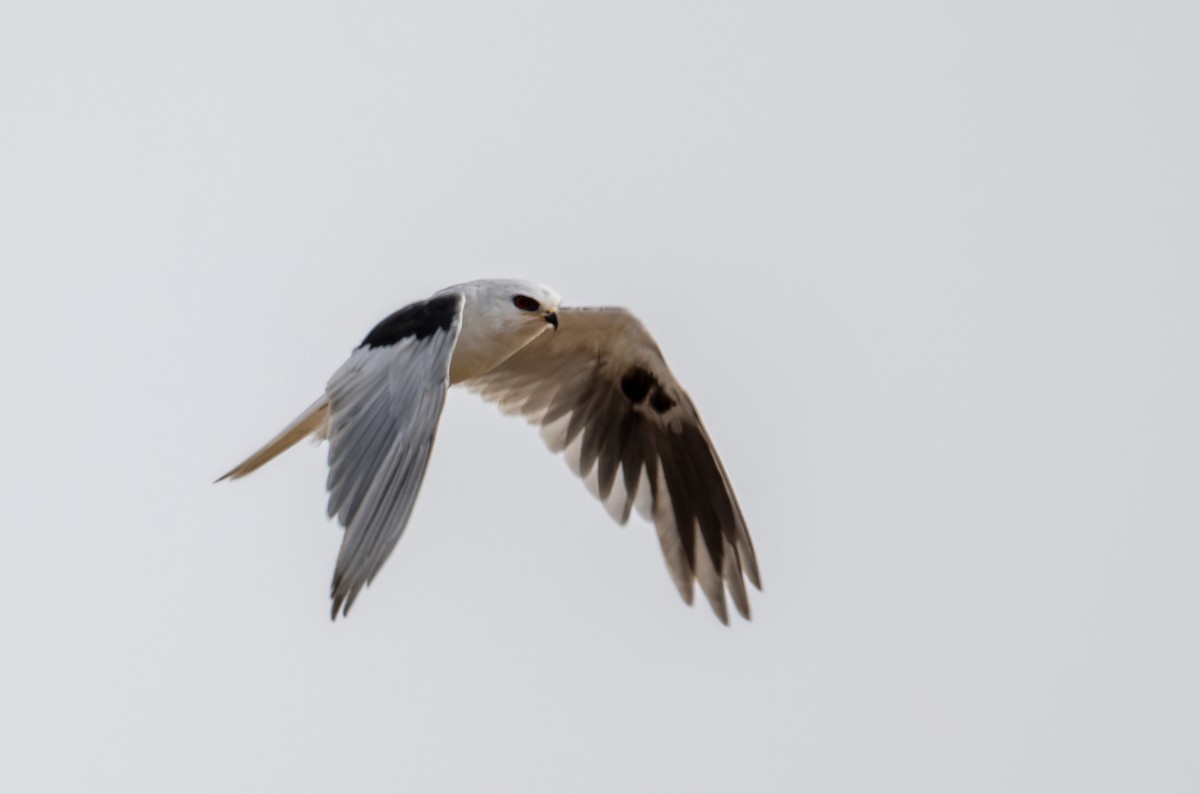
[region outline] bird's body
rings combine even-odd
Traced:
[[[346,528],[332,586],[333,614],[347,612],[360,589],[376,575],[405,528],[425,471],[448,386],[461,384],[539,426],[549,448],[566,454],[567,461],[616,520],[625,524],[633,507],[655,524],[668,568],[684,600],[691,604],[693,581],[698,581],[718,617],[726,623],[725,590],[743,617],[750,617],[743,576],[760,588],[755,554],[737,500],[692,402],[671,374],[651,336],[634,316],[622,309],[560,309],[560,298],[552,289],[522,281],[486,280],[457,285],[398,311],[378,324],[327,384],[326,393],[274,439],[220,479],[243,477],[308,435],[330,440],[329,511]]]

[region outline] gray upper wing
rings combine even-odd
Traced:
[[[409,517],[424,476],[448,386],[450,361],[461,326],[462,295],[445,295],[407,307],[379,324],[328,382],[326,392],[329,403],[329,515],[336,516],[345,530],[331,589],[333,616],[347,613],[361,588],[372,580],[400,538]]]
[[[690,398],[673,377],[652,337],[632,314],[622,309],[560,309],[558,330],[540,336],[489,373],[464,383],[506,412],[520,414],[541,427],[542,436],[553,451],[565,451],[568,462],[619,523],[626,523],[632,507],[654,522],[669,571],[685,602],[692,602],[693,581],[698,581],[718,618],[727,623],[726,589],[742,616],[749,618],[749,604],[742,576],[761,589],[756,559],[743,515],[718,456]]]

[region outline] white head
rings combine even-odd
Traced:
[[[561,297],[549,287],[522,280],[489,279],[469,282],[444,289],[443,293],[461,293],[464,297],[462,326],[451,363],[450,379],[452,384],[481,375],[505,360],[542,333],[556,329],[558,324],[557,312],[561,303]]]

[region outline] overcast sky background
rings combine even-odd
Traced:
[[[1,540],[0,787],[7,791],[435,791],[1194,792],[1200,784],[1200,421],[1198,16],[1193,3],[646,3],[9,3],[0,8],[0,336],[8,420],[0,463],[7,513]],[[532,278],[555,287],[571,304],[623,304],[642,316],[701,410],[743,504],[763,569],[752,622],[722,627],[705,606],[680,603],[648,525],[616,526],[530,428],[463,392],[451,394],[425,486],[403,541],[347,621],[329,622],[327,591],[341,532],[324,518],[325,449],[302,445],[243,482],[211,481],[293,419],[379,318],[446,285],[488,275]]]

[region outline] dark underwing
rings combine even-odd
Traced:
[[[649,397],[649,405],[655,412],[662,414],[668,411],[675,405],[675,401],[665,393],[661,385],[651,372],[641,367],[634,367],[625,374],[620,383],[621,391],[630,402],[635,405],[640,404]]]

